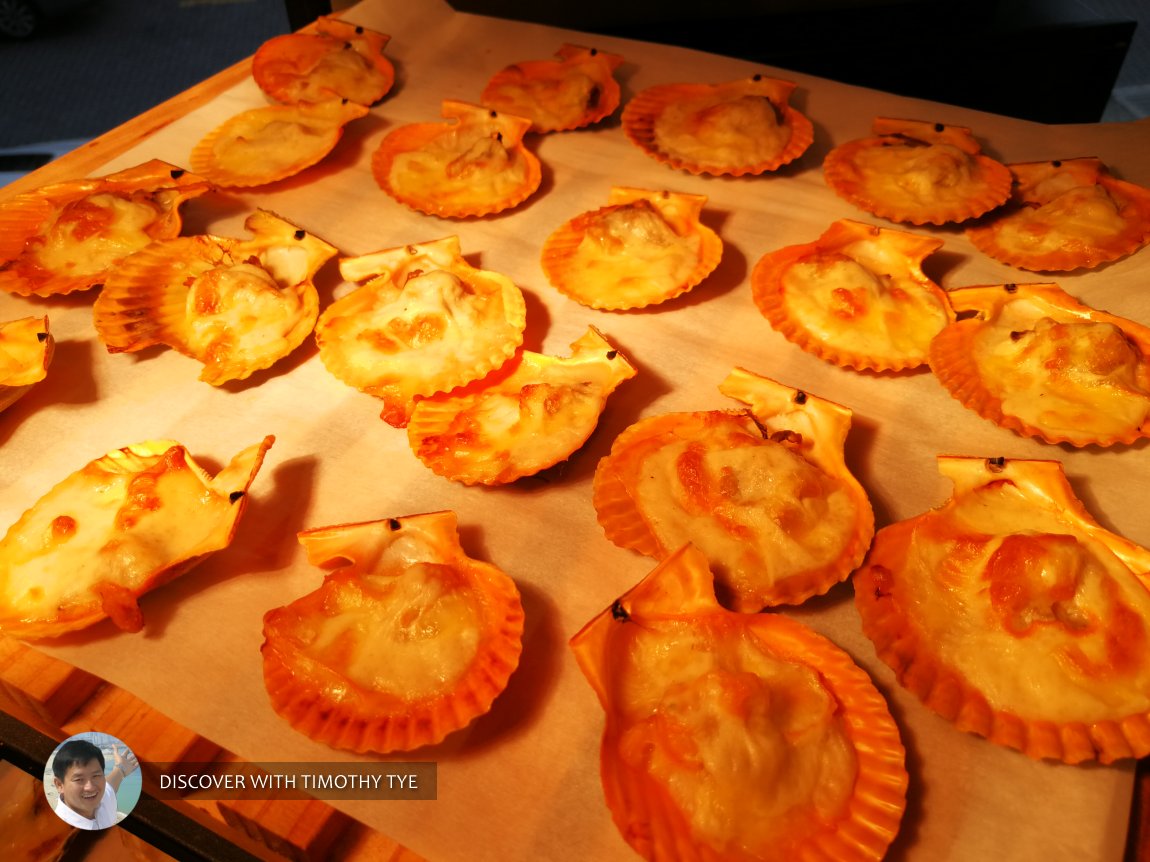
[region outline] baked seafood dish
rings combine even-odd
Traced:
[[[944,328],[931,345],[931,367],[938,379],[955,398],[985,418],[1025,436],[1036,437],[1050,443],[1109,446],[1150,436],[1150,327],[1088,307],[1052,284],[1012,284],[956,289],[949,293],[955,310],[966,317]]]
[[[372,169],[376,181],[386,193],[400,203],[426,214],[447,218],[488,216],[520,205],[538,189],[542,177],[539,159],[523,145],[523,136],[533,125],[530,119],[455,100],[445,100],[441,112],[448,122],[417,123],[400,127],[387,135],[373,156]]]
[[[384,400],[382,418],[395,427],[406,427],[415,399],[450,390],[478,379],[507,362],[521,344],[527,311],[521,291],[511,280],[499,273],[474,268],[463,257],[457,236],[340,260],[342,278],[363,285],[325,308],[315,329],[321,360],[330,373],[347,384]]]
[[[262,186],[291,177],[318,163],[330,154],[339,142],[348,123],[367,115],[368,107],[346,100],[333,99],[325,102],[267,106],[246,111],[230,118],[203,138],[191,151],[190,162],[194,169],[219,186],[235,188]]]
[[[524,617],[518,591],[512,579],[494,565],[468,557],[460,546],[455,513],[446,511],[303,531],[298,535],[312,565],[335,567],[317,590],[265,615],[262,651],[265,683],[274,710],[298,731],[327,745],[359,752],[407,751],[436,743],[488,711],[519,663]]]
[[[130,254],[153,242],[179,236],[182,226],[180,205],[213,189],[208,180],[165,162],[154,160],[102,177],[51,184],[0,202],[0,290],[20,295],[51,296],[101,286],[110,270]]]
[[[831,363],[860,370],[891,371],[915,368],[927,363],[930,341],[955,317],[945,292],[924,274],[921,261],[943,246],[942,240],[845,219],[835,222],[814,242],[786,247],[761,257],[752,273],[752,294],[757,307],[777,331],[804,350]]]
[[[241,451],[214,477],[196,463],[185,447],[171,440],[151,440],[109,452],[64,479],[21,516],[0,541],[0,633],[19,638],[46,638],[83,628],[109,618],[122,630],[138,632],[144,623],[138,601],[145,593],[170,581],[231,542],[246,503],[247,491],[275,438],[270,437]]]
[[[751,614],[771,606],[799,603],[846,579],[863,558],[874,532],[873,512],[867,494],[844,463],[844,446],[852,415],[850,409],[737,368],[719,386],[720,392],[746,405],[740,409],[665,414],[640,420],[618,436],[609,454],[600,461],[593,482],[593,501],[600,525],[611,542],[661,560],[689,541],[706,556],[715,579],[715,592],[726,607]]]
[[[886,703],[867,675],[841,649],[803,625],[779,614],[736,614],[716,603],[705,558],[689,544],[679,549],[572,638],[570,646],[606,714],[599,768],[607,805],[623,839],[647,860],[724,860],[784,862],[802,859],[881,860],[897,832],[905,807],[907,780],[903,745]]]
[[[1014,176],[1014,189],[1008,206],[966,229],[968,239],[985,254],[1020,269],[1035,271],[1067,271],[1092,268],[1133,253],[1150,240],[1150,189],[1117,179],[1098,158],[1070,159],[1008,165]]]
[[[636,375],[634,367],[593,327],[571,345],[570,357],[552,357],[524,350],[498,370],[463,387],[422,398],[415,403],[407,429],[409,442],[415,455],[436,474],[464,484],[503,484],[535,474],[568,458],[585,443],[595,429],[608,397],[620,383]]]
[[[613,73],[624,62],[621,56],[571,44],[563,44],[557,52],[558,60],[538,60],[515,63],[496,73],[485,86],[480,100],[483,106],[498,111],[528,118],[532,121],[531,131],[539,133],[573,130],[597,123],[612,114],[619,106],[621,98],[620,88]]]
[[[643,90],[627,103],[622,115],[623,128],[630,141],[659,162],[695,174],[743,176],[763,174],[795,161],[813,142],[813,126],[808,118],[788,103],[796,85],[790,82],[757,74],[749,78],[717,84],[686,83],[659,85]]]
[[[1104,763],[1150,753],[1150,665],[1145,647],[1150,625],[1150,552],[1098,525],[1075,496],[1058,462],[940,456],[939,470],[955,484],[952,496],[941,507],[880,530],[865,564],[854,576],[856,601],[866,634],[905,688],[957,727],[1035,757],[1074,762],[1097,759]]]
[[[384,52],[390,36],[329,16],[318,17],[310,31],[285,34],[269,39],[258,48],[252,60],[252,77],[262,91],[277,102],[285,104],[312,103],[344,99],[360,105],[369,106],[381,100],[392,88],[395,78],[394,67]]]
[[[969,128],[940,123],[879,117],[873,122],[872,137],[854,140],[834,147],[826,156],[823,166],[825,182],[840,196],[869,213],[894,221],[919,225],[963,222],[981,215],[1005,203],[1011,192],[1012,177],[1009,168],[984,154]]]
[[[293,352],[313,330],[320,305],[313,281],[316,272],[338,252],[336,248],[273,213],[259,209],[244,222],[252,237],[247,239],[201,235],[159,242],[130,257],[109,279],[94,307],[94,326],[109,352],[133,352],[158,344],[165,344],[204,364],[200,379],[213,385],[244,379]]]
[[[0,411],[4,410],[26,393],[31,386],[45,378],[54,352],[54,340],[50,334],[48,317],[29,317],[0,323]]]
[[[613,187],[605,207],[576,216],[550,235],[542,251],[542,267],[552,285],[575,301],[595,309],[625,310],[661,303],[687,292],[706,278],[720,263],[723,245],[718,235],[700,221],[706,196],[620,187]]]

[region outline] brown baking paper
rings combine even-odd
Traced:
[[[716,386],[736,364],[846,405],[855,411],[847,462],[871,495],[879,527],[941,504],[950,491],[934,465],[937,453],[1060,459],[1077,492],[1101,523],[1141,544],[1150,544],[1146,497],[1150,474],[1145,445],[1080,450],[1023,439],[978,417],[950,397],[929,373],[862,374],[825,364],[775,334],[751,301],[749,272],[763,253],[818,237],[833,220],[846,217],[886,225],[837,197],[822,182],[821,159],[834,144],[867,135],[877,114],[969,125],[990,154],[1008,162],[1096,154],[1122,178],[1150,185],[1149,123],[1051,127],[876,92],[697,52],[455,13],[445,3],[380,0],[356,6],[343,17],[392,35],[387,52],[400,70],[395,92],[349,129],[329,159],[296,177],[262,189],[207,196],[186,205],[186,230],[241,236],[243,219],[257,206],[273,210],[352,255],[455,234],[471,263],[509,275],[527,295],[527,349],[560,355],[590,324],[599,328],[640,370],[610,398],[595,436],[561,469],[502,488],[467,488],[434,475],[412,456],[404,433],[379,421],[380,402],[341,383],[323,369],[312,342],[250,381],[214,388],[196,380],[201,366],[171,350],[154,348],[137,355],[108,355],[94,336],[90,293],[49,301],[0,296],[0,319],[47,313],[59,345],[48,379],[0,417],[0,523],[8,525],[61,478],[106,451],[152,437],[173,437],[214,468],[268,433],[276,436],[232,547],[142,601],[146,630],[130,636],[106,624],[37,647],[109,680],[243,758],[258,762],[355,759],[299,736],[272,712],[263,690],[260,653],[262,614],[316,588],[324,573],[308,565],[294,535],[303,528],[446,509],[457,511],[465,550],[509,572],[522,592],[527,620],[522,664],[490,713],[436,747],[390,758],[438,762],[437,801],[333,803],[432,860],[627,860],[635,857],[613,827],[598,783],[598,748],[603,716],[566,646],[569,636],[652,569],[653,561],[611,545],[597,526],[590,493],[594,468],[620,430],[642,417],[665,412],[729,407]],[[370,173],[370,156],[387,132],[406,123],[436,120],[443,98],[476,101],[489,76],[513,61],[545,58],[566,41],[621,54],[624,100],[649,85],[682,81],[717,82],[761,72],[798,83],[794,104],[815,122],[815,144],[794,165],[758,178],[698,177],[662,166],[624,139],[617,115],[588,130],[527,139],[545,166],[541,190],[516,210],[481,220],[449,221],[414,213],[380,192]],[[830,637],[866,668],[889,698],[908,750],[909,806],[890,859],[941,862],[945,860],[1119,859],[1124,844],[1133,768],[1044,764],[957,731],[900,689],[863,636],[848,583],[790,613]],[[538,261],[544,239],[568,218],[601,205],[614,184],[707,195],[703,218],[725,241],[718,271],[685,297],[639,313],[600,313],[571,302],[547,284]],[[233,114],[266,103],[249,79],[110,161],[104,173],[155,157],[184,165],[195,142]],[[1066,290],[1098,308],[1150,323],[1150,254],[1146,250],[1095,271],[1056,278]],[[945,241],[925,270],[945,287],[1037,280],[980,254],[954,227],[917,229]],[[348,290],[330,264],[317,279],[323,306]]]

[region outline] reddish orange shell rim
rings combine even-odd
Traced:
[[[784,124],[790,127],[791,135],[785,147],[775,158],[752,165],[724,168],[700,165],[665,153],[656,146],[654,128],[657,118],[669,106],[684,99],[704,96],[714,91],[715,86],[702,84],[668,84],[655,86],[639,92],[624,107],[622,118],[623,129],[629,140],[654,159],[671,167],[685,170],[695,175],[733,176],[758,175],[776,170],[800,157],[813,143],[813,125],[807,117],[789,104],[771,103],[782,113]]]
[[[839,196],[858,207],[877,216],[897,222],[919,225],[929,224],[940,225],[967,221],[982,215],[1006,202],[1010,195],[1013,179],[1009,169],[1003,164],[983,154],[968,154],[983,176],[984,182],[972,190],[971,195],[961,204],[936,209],[906,210],[893,205],[868,191],[855,162],[862,151],[885,146],[891,138],[873,137],[854,140],[835,147],[826,156],[823,163],[824,178],[828,186]]]
[[[1002,399],[987,388],[973,358],[976,337],[985,329],[992,326],[994,322],[974,317],[952,322],[934,338],[930,347],[930,364],[932,372],[952,397],[985,419],[1020,435],[1039,439],[1051,444],[1067,443],[1080,448],[1091,444],[1103,447],[1133,443],[1140,439],[1150,437],[1150,422],[1145,428],[1133,427],[1127,433],[1108,436],[1072,435],[1038,427],[1013,414],[1004,412]],[[1090,312],[1090,316],[1100,322],[1112,323],[1137,345],[1145,361],[1150,355],[1150,330],[1131,321],[1092,309],[1064,294],[1067,307]],[[975,304],[968,307],[960,291],[960,311],[975,310]],[[977,303],[979,310],[990,312],[994,303]],[[968,288],[969,291],[988,291],[994,288]],[[1015,288],[1021,292],[1033,286],[1019,285]]]
[[[415,123],[398,128],[386,136],[372,156],[372,173],[379,187],[396,201],[418,212],[443,218],[467,218],[491,215],[516,207],[525,201],[538,189],[542,179],[541,162],[519,141],[514,147],[524,160],[525,176],[519,188],[503,199],[475,203],[469,206],[456,206],[437,198],[433,192],[426,197],[408,194],[394,187],[389,180],[393,161],[399,154],[419,150],[452,127],[449,123]]]

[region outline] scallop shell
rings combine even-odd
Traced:
[[[11,405],[36,383],[44,379],[54,351],[54,340],[50,334],[48,316],[40,317],[31,317],[0,323],[0,412]]]
[[[847,220],[838,220],[816,241],[784,248],[761,257],[752,274],[752,294],[757,307],[777,331],[809,353],[834,364],[859,370],[894,371],[926,365],[931,339],[955,318],[945,291],[923,274],[921,262],[943,245],[942,240]]]
[[[132,352],[163,343],[204,364],[200,379],[213,385],[248,378],[253,372],[269,367],[299,346],[315,326],[319,302],[313,279],[316,272],[338,252],[333,246],[271,213],[260,209],[244,222],[253,237],[246,240],[204,235],[159,242],[132,256],[109,279],[94,307],[95,328],[110,353]]]
[[[605,799],[622,837],[645,859],[702,862],[832,858],[841,862],[879,862],[897,833],[905,807],[908,778],[898,729],[886,703],[864,671],[841,649],[800,623],[778,614],[740,615],[723,610],[715,600],[705,558],[689,544],[673,553],[643,580],[582,629],[570,642],[578,663],[606,713],[600,762]]]
[[[107,176],[52,184],[0,202],[0,290],[21,295],[51,296],[101,286],[110,270],[130,254],[155,241],[178,237],[182,226],[179,209],[183,202],[213,189],[209,181],[161,160],[153,160]]]
[[[454,100],[445,100],[441,109],[447,123],[421,123],[402,126],[387,135],[373,156],[372,169],[377,183],[393,199],[420,212],[445,218],[475,217],[493,214],[519,205],[538,189],[542,176],[539,160],[523,145],[522,138],[531,126],[531,120]]]
[[[1084,305],[1053,284],[1014,284],[963,288],[948,293],[956,312],[974,315],[951,324],[931,344],[931,366],[939,381],[965,406],[1005,428],[1052,443],[1112,445],[1150,436],[1150,328]]]
[[[655,86],[642,91],[626,104],[621,121],[627,137],[638,147],[661,163],[696,174],[743,176],[749,174],[756,175],[775,170],[801,156],[814,140],[811,121],[788,103],[796,84],[755,74],[750,78],[718,84],[671,84]]]
[[[331,100],[326,102],[267,106],[246,111],[231,118],[212,131],[193,148],[190,159],[193,168],[218,185],[225,187],[250,187],[261,186],[291,177],[320,162],[336,147],[348,123],[367,115],[369,108],[349,101]]]
[[[458,236],[448,236],[439,240],[391,249],[340,261],[344,280],[367,283],[331,305],[322,314],[315,329],[321,360],[332,374],[349,385],[385,400],[382,418],[395,427],[406,426],[415,398],[449,391],[486,375],[509,360],[521,343],[527,312],[521,291],[507,276],[473,267],[462,257]]]
[[[852,416],[848,408],[736,368],[720,386],[720,392],[748,405],[749,409],[667,414],[643,419],[622,432],[595,472],[592,501],[606,537],[615,544],[662,560],[687,541],[707,555],[723,605],[748,614],[782,604],[797,604],[846,579],[863,558],[874,532],[873,513],[865,491],[846,467],[843,451]]]
[[[272,38],[261,45],[252,59],[252,75],[259,88],[277,102],[288,104],[345,99],[360,105],[369,106],[381,100],[393,87],[395,76],[394,66],[383,54],[390,36],[329,16],[320,16],[314,23],[314,31],[286,34]]]
[[[524,351],[493,374],[453,391],[420,399],[415,404],[408,427],[408,440],[416,456],[438,475],[467,484],[502,484],[537,473],[566,459],[584,444],[595,428],[609,396],[620,383],[636,375],[633,366],[596,330],[592,328],[571,345],[572,355],[565,359]]]
[[[1069,271],[1081,268],[1092,268],[1133,253],[1150,240],[1150,189],[1114,178],[1098,158],[1072,159],[1008,165],[1016,180],[1010,207],[965,230],[968,238],[978,249],[998,260],[1021,269],[1039,271]]]
[[[442,512],[304,531],[298,535],[312,565],[341,564],[316,591],[264,615],[264,680],[273,708],[298,731],[329,746],[361,752],[405,751],[436,743],[488,711],[518,665],[525,616],[514,581],[495,566],[467,557],[460,546],[455,513]]]
[[[622,56],[600,52],[596,49],[564,43],[557,53],[559,60],[531,61],[517,63],[503,69],[492,77],[482,93],[481,102],[484,107],[532,119],[532,131],[542,133],[577,129],[599,122],[614,112],[619,106],[621,98],[620,88],[612,73],[624,62]]]
[[[592,308],[608,310],[633,309],[661,303],[685,293],[705,279],[719,264],[724,244],[717,234],[699,221],[706,196],[619,187],[613,187],[606,207],[576,216],[550,235],[542,250],[542,266],[551,284],[575,301]]]
[[[831,149],[823,163],[825,181],[838,195],[872,214],[898,222],[908,222],[916,225],[961,222],[981,215],[1003,204],[1010,195],[1012,179],[1009,168],[985,155],[968,128],[916,120],[876,118],[872,130],[875,137],[854,140]]]
[[[1100,527],[1073,494],[1059,462],[941,456],[940,471],[954,482],[954,493],[942,507],[880,530],[865,564],[854,576],[855,594],[865,633],[874,643],[879,657],[894,669],[900,682],[928,707],[958,727],[1037,758],[1059,759],[1071,763],[1095,759],[1105,762],[1150,754],[1150,667],[1145,646],[1150,626],[1150,552]]]
[[[60,482],[19,518],[0,542],[0,633],[20,638],[52,637],[92,625],[108,617],[123,630],[139,631],[144,623],[137,601],[141,595],[179,576],[211,553],[229,546],[246,503],[246,493],[274,439],[270,436],[240,452],[214,478],[195,462],[185,447],[171,440],[151,440],[107,453]]]

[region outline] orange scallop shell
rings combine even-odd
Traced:
[[[571,345],[571,357],[558,358],[525,351],[492,374],[453,391],[422,398],[415,403],[407,430],[410,446],[418,458],[438,475],[467,484],[504,484],[538,472],[570,457],[593,433],[608,397],[621,382],[636,375],[634,367],[593,327]]]
[[[844,463],[844,446],[852,415],[848,408],[736,368],[720,386],[720,392],[748,405],[748,409],[669,414],[642,419],[621,433],[595,472],[592,500],[605,535],[615,544],[661,560],[688,540],[708,556],[722,602],[737,611],[755,613],[765,607],[799,603],[846,579],[863,558],[874,532],[873,512],[866,493]]]
[[[337,146],[347,123],[367,115],[369,108],[349,101],[331,100],[326,102],[267,106],[243,112],[227,120],[201,140],[192,150],[190,164],[211,181],[223,187],[251,187],[269,184],[295,175],[323,160]]]
[[[838,195],[872,214],[898,222],[938,225],[969,220],[1002,205],[1010,195],[1012,180],[1009,168],[985,155],[968,128],[914,120],[880,118],[875,119],[872,130],[875,137],[854,140],[836,147],[827,154],[823,165],[825,181]]]
[[[940,471],[954,482],[954,493],[942,507],[880,529],[865,565],[854,575],[855,595],[865,634],[873,641],[879,657],[894,669],[901,683],[931,709],[958,727],[1034,757],[1076,762],[1097,759],[1104,762],[1150,754],[1150,579],[1150,552],[1100,527],[1075,496],[1058,462],[940,456]]]
[[[1071,159],[1008,165],[1016,180],[1010,206],[979,224],[967,228],[966,235],[975,246],[993,258],[1022,269],[1037,271],[1067,271],[1091,267],[1132,254],[1150,240],[1150,189],[1114,178],[1098,158]]]
[[[54,352],[54,340],[50,334],[48,316],[40,317],[29,317],[0,323],[0,411],[5,409],[21,397],[31,386],[45,378]]]
[[[449,391],[484,376],[510,359],[522,341],[527,311],[521,290],[503,274],[474,268],[462,257],[458,236],[449,236],[436,241],[411,245],[341,260],[341,273],[346,280],[366,283],[324,310],[315,329],[322,363],[334,376],[354,387],[385,400],[382,418],[395,427],[405,427],[416,398]]]
[[[761,258],[752,272],[752,294],[757,307],[777,331],[809,353],[834,364],[859,370],[894,371],[926,365],[931,339],[954,318],[946,292],[922,273],[921,262],[943,245],[942,240],[843,219],[834,223],[814,242],[782,248]]]
[[[959,314],[973,314],[946,327],[931,344],[931,369],[954,398],[999,426],[1052,443],[1069,443],[1076,446],[1125,444],[1150,435],[1150,327],[1085,306],[1053,284],[1014,284],[964,288],[950,291],[951,302]]]
[[[551,234],[543,246],[541,263],[550,283],[573,300],[595,309],[625,310],[661,303],[687,292],[706,278],[719,265],[724,244],[717,234],[699,221],[706,196],[613,187],[606,207],[578,215]]]
[[[298,535],[313,565],[341,564],[316,591],[264,615],[263,676],[273,708],[299,732],[327,745],[359,752],[407,751],[436,743],[488,711],[518,665],[525,615],[513,580],[495,566],[468,557],[460,546],[455,513],[447,511],[304,531]]]
[[[523,136],[531,128],[531,120],[455,100],[444,100],[441,111],[447,123],[419,123],[399,127],[386,136],[372,158],[372,170],[377,183],[393,199],[420,212],[445,218],[462,218],[489,215],[518,206],[538,189],[542,177],[540,161],[523,145]]]
[[[179,209],[183,202],[213,189],[208,180],[160,160],[153,160],[103,177],[55,183],[0,202],[0,290],[21,295],[51,296],[100,286],[109,271],[130,254],[154,241],[178,237],[182,226]]]
[[[750,78],[718,84],[671,84],[655,86],[639,92],[624,108],[622,122],[627,138],[659,162],[697,174],[742,176],[774,171],[800,157],[813,142],[813,128],[809,119],[788,103],[796,84],[755,74]]]
[[[897,833],[906,803],[905,753],[887,704],[865,672],[840,648],[800,623],[778,614],[736,614],[723,610],[715,600],[705,558],[689,544],[676,551],[570,640],[576,659],[606,713],[600,757],[601,778],[608,807],[623,838],[645,859],[690,862],[739,862],[828,859],[844,862],[879,862]]]
[[[144,623],[137,599],[180,575],[231,542],[246,503],[248,489],[274,439],[270,436],[236,454],[214,477],[195,462],[186,448],[172,440],[152,440],[109,452],[62,480],[23,514],[0,541],[0,633],[22,638],[52,637],[90,626],[109,617],[120,629],[139,632]]]
[[[163,343],[205,364],[200,379],[213,385],[249,377],[253,372],[269,367],[299,346],[315,326],[320,302],[313,280],[316,272],[339,251],[333,246],[271,213],[260,209],[244,222],[252,236],[249,240],[207,235],[179,238],[154,244],[128,258],[109,279],[94,307],[94,324],[109,353],[136,351]]]
[[[529,61],[513,64],[496,73],[487,84],[481,96],[481,102],[484,107],[532,119],[532,131],[543,133],[581,128],[601,121],[617,109],[621,100],[620,88],[612,73],[623,63],[623,57],[576,45],[564,44],[557,53],[559,60]]]
[[[314,22],[314,31],[286,34],[272,38],[261,45],[252,59],[252,75],[257,85],[275,101],[287,104],[345,99],[367,107],[381,100],[393,87],[395,76],[394,66],[383,54],[390,36],[328,16],[321,16]]]

